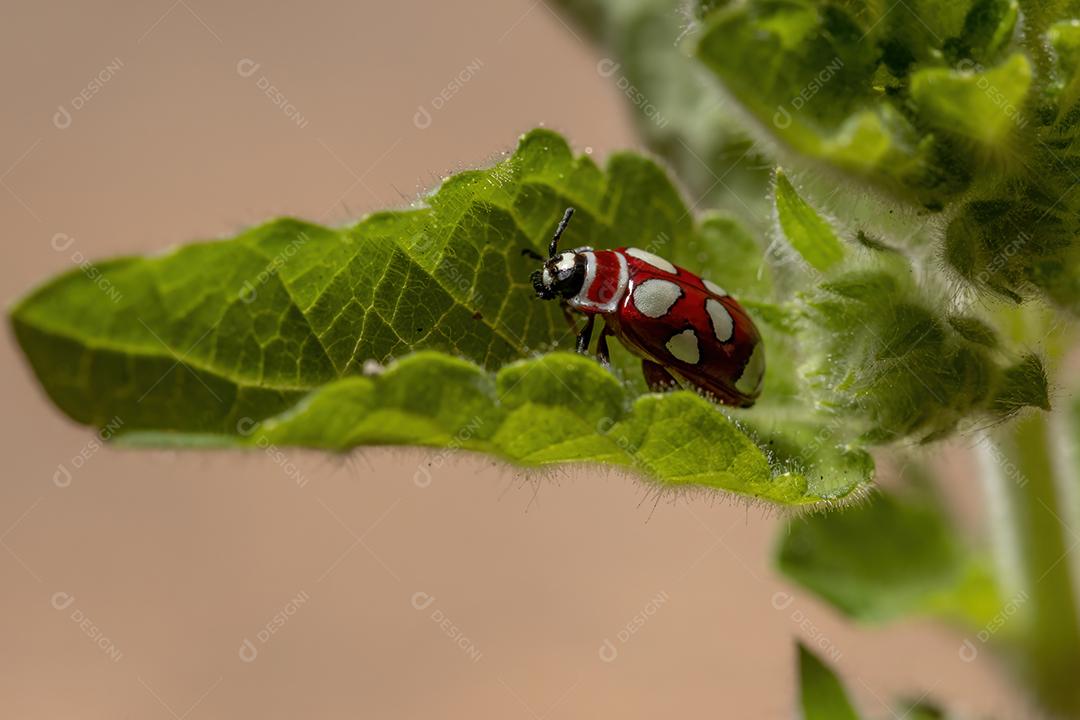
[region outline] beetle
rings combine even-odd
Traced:
[[[607,336],[615,335],[630,352],[640,357],[645,380],[652,391],[662,391],[688,385],[725,404],[749,408],[760,394],[765,368],[764,346],[757,328],[742,306],[719,286],[648,251],[626,247],[598,251],[586,246],[559,253],[558,244],[575,210],[568,207],[551,238],[546,259],[531,250],[522,252],[544,262],[530,277],[537,296],[543,300],[558,299],[575,327],[570,308],[586,315],[585,325],[576,336],[576,350],[587,355],[597,315],[605,322],[597,343],[597,355],[604,367],[610,367]]]

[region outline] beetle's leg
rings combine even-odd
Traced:
[[[584,326],[578,334],[576,340],[576,351],[581,354],[587,354],[595,321],[595,315],[590,314],[587,318]]]
[[[528,257],[534,260],[542,261],[546,259],[534,250],[527,247],[521,248],[521,255]]]
[[[664,366],[646,359],[642,359],[642,367],[645,380],[651,392],[664,392],[679,388],[679,386],[676,380]]]
[[[606,322],[598,340],[597,349],[597,356],[603,367],[607,369],[611,368],[610,358],[610,354],[607,342],[607,337],[612,334],[609,326]]]

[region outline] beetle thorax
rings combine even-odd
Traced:
[[[579,292],[568,300],[570,305],[585,312],[598,313],[607,313],[614,312],[626,293],[628,282],[628,270],[626,258],[620,252],[607,250],[592,251],[587,249],[583,249],[576,254],[584,259],[585,271],[583,283]]]

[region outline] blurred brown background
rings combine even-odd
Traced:
[[[889,718],[884,700],[927,692],[960,711],[1016,718],[1027,715],[991,658],[960,661],[960,636],[931,623],[907,623],[883,629],[855,629],[771,573],[768,555],[782,519],[736,502],[656,498],[634,479],[579,469],[535,485],[480,458],[448,458],[406,450],[370,450],[345,462],[300,452],[288,456],[98,450],[92,433],[63,419],[38,390],[8,332],[2,346],[5,471],[0,494],[0,577],[5,595],[0,621],[0,716],[7,718],[452,717],[592,718],[703,717],[785,718],[793,715],[794,640],[799,636],[833,659],[866,712]],[[0,41],[7,91],[0,109],[0,205],[6,236],[0,280],[7,303],[82,257],[159,252],[179,242],[228,234],[274,215],[289,214],[334,223],[407,201],[450,171],[486,163],[536,124],[552,127],[598,157],[636,143],[618,91],[595,71],[599,57],[540,2],[499,0],[362,3],[327,0],[290,4],[188,0],[6,3]],[[468,66],[472,77],[440,108],[432,101]],[[953,497],[979,491],[959,470]],[[433,460],[430,484],[416,482],[418,468]],[[74,240],[62,253],[53,248],[60,232]],[[420,106],[429,110],[430,125],[413,123]]]

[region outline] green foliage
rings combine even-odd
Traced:
[[[1002,109],[1022,107],[1031,85],[1032,73],[1030,62],[1022,53],[1015,53],[997,66],[984,72],[974,72],[945,68],[927,68],[912,74],[910,81],[911,97],[920,109],[927,127],[941,133],[951,133],[971,140],[990,151],[1007,142],[1016,125],[1016,118]]]
[[[362,445],[410,444],[485,452],[523,467],[541,467],[559,463],[584,462],[624,467],[666,488],[689,487],[721,489],[764,500],[794,505],[836,500],[859,488],[865,476],[853,474],[845,485],[842,474],[809,477],[793,472],[774,471],[762,451],[715,405],[691,392],[635,395],[594,361],[571,353],[555,353],[509,364],[493,375],[472,364],[439,353],[425,352],[411,355],[372,377],[349,377],[328,384],[285,413],[255,425],[241,424],[237,445],[296,445],[342,451]]]
[[[859,716],[852,705],[842,684],[832,671],[812,652],[800,642],[798,647],[800,687],[799,704],[800,716],[805,720],[859,720]]]
[[[942,507],[941,500],[922,484],[903,493],[877,491],[867,502],[835,515],[818,515],[792,520],[777,549],[776,566],[789,578],[822,597],[846,615],[860,621],[882,622],[913,614],[936,614],[956,619],[971,627],[979,628],[989,621],[1001,604],[985,561],[967,548]]]
[[[1046,375],[1039,357],[1030,354],[1017,359],[991,345],[995,336],[981,319],[955,315],[943,317],[933,297],[920,290],[907,276],[874,269],[846,271],[804,296],[808,322],[807,337],[816,337],[818,353],[808,353],[804,370],[826,403],[849,418],[861,418],[865,440],[876,444],[907,437],[926,442],[950,434],[966,419],[1007,417],[1028,406],[1049,409]]]
[[[1076,121],[1080,116],[1079,36],[1069,5],[1025,6],[1026,18],[1015,0],[965,0],[953,3],[816,3],[804,0],[785,3],[751,0],[736,4],[704,3],[699,13],[704,19],[696,54],[759,123],[759,129],[803,157],[863,183],[867,182],[901,203],[948,211],[949,224],[941,239],[941,256],[956,276],[979,290],[1015,302],[1039,296],[1073,312],[1080,310],[1079,246],[1080,206]]]
[[[844,248],[831,225],[817,214],[815,210],[801,198],[783,172],[778,169],[775,176],[775,201],[779,224],[788,243],[810,266],[821,272],[827,272],[844,260]]]
[[[798,664],[800,688],[796,715],[803,720],[860,720],[863,716],[856,711],[841,680],[822,660],[803,644],[798,643]],[[921,700],[902,700],[889,710],[889,718],[917,720],[946,720],[946,713],[930,701]]]
[[[536,301],[521,248],[540,250],[564,206],[579,210],[571,231],[574,245],[646,247],[703,272],[738,295],[763,328],[770,366],[760,407],[737,415],[744,441],[760,448],[757,471],[737,481],[707,479],[741,454],[732,445],[724,459],[702,457],[699,482],[792,503],[840,499],[863,487],[873,470],[863,446],[911,438],[924,442],[946,435],[967,419],[1005,417],[1027,406],[1048,407],[1048,383],[1037,355],[1012,353],[985,321],[958,310],[941,311],[940,296],[914,282],[905,257],[860,230],[853,246],[797,192],[785,172],[776,171],[774,196],[780,235],[814,272],[795,275],[764,260],[760,244],[731,216],[706,212],[698,222],[658,165],[635,154],[616,154],[603,170],[548,131],[525,135],[515,155],[493,168],[449,177],[422,207],[374,215],[349,228],[331,229],[289,219],[275,221],[225,241],[192,244],[161,257],[101,262],[96,278],[73,270],[32,293],[11,313],[16,335],[48,393],[71,418],[99,427],[123,417],[125,432],[154,437],[235,439],[238,422],[278,421],[320,392],[333,397],[341,380],[357,381],[367,363],[385,364],[418,351],[436,351],[474,363],[490,373],[539,352],[570,347],[572,334],[554,304]],[[936,55],[927,43],[905,64],[888,52],[880,57],[852,38],[862,22],[881,49],[923,31],[894,17],[805,5],[744,4],[712,6],[700,44],[701,56],[718,69],[716,27],[755,28],[753,36],[735,39],[800,55],[796,69],[773,61],[755,92],[774,92],[800,79],[809,59],[836,53],[843,72],[910,74],[910,101],[923,108],[919,128],[946,126],[954,134],[966,132],[955,114],[986,100],[972,96],[980,81],[952,68],[914,66]],[[686,75],[687,56],[660,52],[650,21],[665,17],[663,35],[673,29],[671,14],[657,1],[622,7],[584,2],[567,4],[626,56],[620,71],[662,92],[669,77]],[[1005,53],[1009,8],[999,3],[959,17],[935,16],[934,22],[959,34],[948,53],[955,60],[1004,58],[994,82],[1004,83],[1029,65]],[[899,100],[852,89],[848,75],[813,88],[823,95],[817,127],[900,111]],[[669,132],[688,149],[714,132],[684,124],[701,77],[663,96],[680,123]],[[311,430],[287,436],[295,442],[340,450],[379,441],[379,434],[356,429],[354,441],[311,435]],[[629,405],[644,391],[632,357],[615,350]],[[408,423],[379,429],[404,443],[431,444]],[[1005,127],[981,124],[967,133],[982,142],[1000,141]],[[491,442],[485,450],[525,465],[533,456]],[[654,477],[691,477],[690,469],[646,466],[643,471]],[[1055,43],[1066,50],[1075,39],[1066,26],[1054,26]],[[750,485],[792,481],[801,489],[774,493]],[[101,294],[102,278],[117,295],[111,306]],[[586,454],[556,453],[561,461],[596,459]],[[649,117],[658,147],[666,126]],[[1018,79],[1011,97],[1026,94],[1027,85]],[[912,164],[927,173],[925,157]],[[795,123],[777,130],[805,131]],[[1061,63],[1076,62],[1063,49]]]
[[[72,271],[33,291],[11,314],[17,337],[48,394],[75,420],[101,427],[120,417],[129,442],[181,445],[242,445],[257,441],[344,451],[362,444],[414,444],[480,450],[524,466],[586,461],[625,466],[666,486],[718,488],[788,505],[837,502],[865,488],[874,467],[864,450],[835,441],[803,448],[797,439],[816,433],[813,419],[790,420],[766,408],[739,415],[739,426],[709,402],[691,393],[648,396],[633,357],[616,350],[625,384],[591,360],[535,353],[573,346],[573,333],[555,304],[536,300],[528,278],[536,263],[522,256],[521,248],[543,249],[563,207],[578,208],[568,240],[575,245],[646,247],[698,269],[747,300],[764,322],[783,329],[767,342],[776,347],[792,329],[782,308],[770,304],[771,286],[758,244],[729,217],[711,213],[697,224],[662,171],[652,162],[632,154],[615,155],[603,171],[548,131],[525,135],[514,155],[490,170],[462,173],[447,180],[423,208],[372,215],[351,228],[330,229],[290,219],[275,221],[227,240],[194,244],[162,256],[119,260],[98,264],[99,277]],[[779,352],[768,381],[780,396],[795,397],[798,380]],[[380,377],[364,377],[365,368],[406,356]],[[115,293],[113,304],[100,291],[101,278]]]
[[[569,238],[577,245],[681,248],[696,233],[694,223],[673,186],[655,164],[629,153],[612,157],[606,174],[585,157],[574,157],[561,137],[541,130],[524,136],[515,156],[489,170],[462,173],[446,180],[425,208],[374,214],[352,227],[329,229],[290,219],[274,221],[228,240],[193,244],[154,258],[117,260],[97,265],[120,301],[110,304],[92,279],[79,271],[68,272],[36,291],[18,305],[11,315],[21,344],[54,400],[77,420],[97,424],[119,414],[132,426],[226,433],[238,417],[261,419],[288,409],[303,394],[338,377],[359,373],[365,361],[385,362],[412,351],[429,349],[452,353],[493,369],[537,351],[570,345],[572,333],[556,304],[536,301],[528,279],[535,262],[521,255],[521,248],[543,249],[557,218],[568,204],[578,208]]]
[[[482,452],[527,469],[577,462],[628,469],[660,488],[705,488],[788,506],[828,507],[864,497],[874,469],[868,446],[931,442],[964,428],[998,425],[1027,409],[1050,411],[1050,384],[1041,354],[1059,361],[1065,344],[1050,336],[1047,305],[1080,313],[1080,6],[1012,0],[873,2],[862,0],[699,0],[682,13],[674,0],[552,0],[605,50],[596,70],[625,97],[645,143],[673,168],[696,202],[688,205],[657,163],[632,153],[615,154],[602,170],[546,130],[526,134],[514,155],[489,170],[460,173],[411,209],[375,214],[348,228],[326,228],[291,219],[276,220],[227,240],[193,244],[159,257],[117,259],[62,275],[30,294],[11,311],[15,334],[48,395],[73,419],[99,427],[122,426],[119,441],[139,445],[253,448],[293,445],[342,452],[364,445],[413,445]],[[1003,587],[1017,578],[1030,589],[1030,604],[993,643],[1008,648],[1040,702],[1060,715],[1080,716],[1078,622],[1066,531],[1057,514],[1066,515],[1047,420],[1033,412],[1004,431],[995,463],[1018,472],[1022,481],[1002,487],[998,573],[970,548],[922,481],[900,493],[881,493],[842,514],[794,520],[777,551],[780,571],[854,619],[873,622],[926,613],[985,630],[1001,620]],[[573,335],[556,305],[534,298],[523,248],[541,252],[562,210],[572,204],[578,211],[566,241],[572,245],[644,247],[709,277],[736,295],[762,330],[768,363],[763,396],[753,410],[722,409],[691,392],[647,393],[634,357],[614,346],[614,373],[569,351]],[[840,682],[812,652],[799,646],[803,718],[858,718]],[[902,707],[908,717],[945,717],[935,706],[919,702]],[[763,147],[783,157],[771,189]]]
[[[816,3],[804,0],[787,3],[755,0],[723,6],[707,14],[697,54],[766,130],[792,149],[930,207],[940,207],[969,188],[979,172],[994,165],[986,153],[973,152],[969,143],[1006,139],[1016,129],[1014,119],[1031,83],[1031,67],[1024,56],[1006,53],[1017,15],[1013,2],[986,1],[892,6],[880,3]]]
[[[157,257],[115,259],[60,275],[28,295],[10,313],[15,335],[46,392],[73,420],[120,431],[118,441],[134,445],[251,448],[302,446],[340,453],[368,445],[413,445],[484,453],[531,470],[572,463],[626,469],[660,489],[720,490],[784,506],[827,508],[865,498],[874,469],[869,446],[931,442],[965,428],[998,425],[1025,410],[1050,411],[1050,384],[1041,354],[1064,355],[1041,301],[1076,315],[1080,304],[1080,5],[1009,0],[870,2],[866,0],[699,0],[682,13],[674,0],[551,0],[605,50],[596,70],[625,97],[645,144],[672,167],[695,201],[689,206],[658,164],[634,153],[616,153],[602,169],[547,130],[528,133],[513,155],[491,169],[459,173],[410,209],[376,214],[340,229],[283,218],[222,241],[195,243]],[[1039,701],[1057,714],[1080,717],[1078,620],[1059,472],[1068,461],[1051,462],[1052,424],[1034,411],[988,446],[999,471],[1000,518],[998,572],[962,537],[923,478],[901,492],[881,492],[841,513],[792,519],[775,557],[780,571],[854,620],[881,622],[916,613],[948,618],[1008,649]],[[614,346],[614,372],[569,351],[574,334],[556,305],[534,298],[525,250],[541,251],[566,206],[577,208],[568,246],[640,246],[700,272],[738,296],[762,332],[768,363],[763,396],[750,411],[720,407],[691,392],[648,393],[633,356]],[[806,720],[859,718],[838,678],[801,644],[799,709]],[[1004,588],[1015,582],[1025,589],[1014,626],[1001,632]],[[927,702],[903,704],[905,717],[940,718],[946,714]],[[771,172],[763,147],[782,157],[785,169]]]
[[[834,413],[847,429],[847,437],[861,436],[861,443],[882,444],[909,437],[924,442],[944,437],[966,421],[1006,418],[1026,407],[1049,408],[1047,382],[1040,358],[1030,353],[1018,356],[1000,344],[995,330],[982,319],[956,312],[942,312],[942,292],[935,295],[915,282],[910,264],[893,250],[869,238],[860,239],[860,246],[845,247],[830,223],[799,195],[783,172],[777,170],[775,192],[776,215],[784,241],[809,267],[809,273],[795,279],[808,288],[799,295],[801,324],[795,334],[802,362],[798,372],[813,390],[820,407]]]

